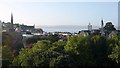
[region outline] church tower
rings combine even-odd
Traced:
[[[11,12],[11,29],[13,29],[13,14]]]
[[[13,24],[14,26],[13,21],[13,14],[11,12],[11,22],[10,26],[11,26],[9,31],[13,31],[14,32],[15,31],[14,28]]]
[[[92,30],[92,26],[89,22],[88,29],[90,32]]]
[[[105,35],[104,30],[104,23],[102,18],[101,23],[101,28],[100,32],[101,30],[101,35],[104,36]]]
[[[102,19],[101,21],[101,28],[105,27],[104,26],[104,23]]]

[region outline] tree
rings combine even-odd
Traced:
[[[119,60],[120,54],[120,46],[116,45],[112,50],[112,51],[111,55],[107,56],[117,63],[120,63],[120,58]]]
[[[52,47],[50,45],[50,41],[44,40],[41,41],[36,42],[38,43],[33,44],[33,47],[31,48],[22,49],[20,52],[20,54],[15,58],[14,59],[12,63],[14,64],[12,65],[25,66],[29,66],[32,64],[28,64],[28,59],[31,58],[32,58],[32,56],[36,55],[37,57],[38,53],[40,53],[48,50],[48,48]],[[33,63],[35,63],[34,61]],[[33,56],[33,58],[34,58],[34,57]],[[32,63],[32,62],[31,61],[31,63]]]
[[[2,34],[2,46],[6,45],[11,46],[12,42],[13,42],[13,38],[12,34],[4,32]]]
[[[98,35],[96,35],[91,37],[91,43],[90,41],[91,44],[92,54],[94,58],[95,62],[96,60],[96,65],[99,66],[107,66],[106,62],[107,63],[108,56],[107,52],[108,46],[106,45],[107,43],[105,42],[107,42],[105,37]]]
[[[63,67],[74,67],[72,68],[76,67],[76,63],[77,64],[71,56],[67,55],[61,55],[56,58],[53,58],[50,62],[49,66],[53,68],[56,67],[54,68]]]
[[[36,43],[34,45],[31,49],[27,48],[28,49],[22,49],[20,53],[21,54],[17,56],[13,61],[13,65],[22,66],[34,66],[38,67],[42,66],[43,68],[43,66],[52,67],[60,67],[69,66],[67,67],[71,66],[70,67],[75,65],[75,61],[68,55],[64,53],[59,52],[59,49],[54,51],[53,46],[64,46],[64,44],[60,42],[58,42],[51,44],[50,41],[44,40],[40,41],[39,41]],[[60,45],[61,44],[63,45]]]
[[[76,61],[78,66],[80,65],[81,66],[87,66],[85,65],[90,66],[94,66],[95,64],[94,58],[93,58],[92,54],[91,50],[92,51],[90,48],[90,38],[91,37],[87,36],[78,35],[78,37],[76,36],[72,36],[70,39],[69,37],[65,47],[65,51],[71,55],[69,56],[73,56],[71,57]]]
[[[116,35],[113,35],[113,37],[107,41],[110,43],[108,43],[109,47],[109,53],[108,57],[112,59],[114,61],[119,65],[120,63],[120,57],[119,59],[120,55],[120,37]]]
[[[112,23],[113,22],[107,22],[104,28],[105,30],[110,31],[116,30],[116,29]]]
[[[16,32],[3,32],[2,35],[2,57],[3,59],[2,60],[3,66],[10,66],[10,65],[12,62],[14,57],[16,57],[19,53],[20,49],[23,47],[22,40],[22,35]]]
[[[14,58],[12,53],[10,49],[7,45],[3,45],[5,46],[2,46],[2,66],[9,66],[11,63],[13,59]]]
[[[26,46],[29,47],[30,44],[34,45],[32,44],[37,43],[37,40],[33,37],[31,38],[27,38],[23,40]],[[31,45],[31,47],[32,47],[32,46]]]
[[[58,41],[53,43],[52,42],[52,47],[49,48],[49,51],[55,51],[60,53],[64,53],[64,47],[66,44],[65,40],[64,42],[60,41]]]
[[[44,32],[43,29],[40,28],[33,30],[38,33],[43,33]]]
[[[49,40],[43,40],[39,41],[36,43],[34,43],[32,48],[28,48],[24,49],[21,50],[19,55],[15,58],[14,59],[12,63],[14,64],[12,65],[25,66],[34,66],[38,67],[39,66],[56,67],[66,67],[64,66],[70,67],[87,66],[112,66],[116,64],[116,63],[113,62],[117,62],[119,65],[120,59],[119,60],[120,52],[120,46],[119,48],[120,42],[120,37],[116,35],[112,35],[112,37],[111,38],[107,38],[103,36],[99,35],[79,35],[77,36],[73,35],[66,40],[68,41],[57,41],[53,42]],[[112,64],[113,63],[115,64]]]
[[[24,46],[22,42],[20,41],[15,43],[11,46],[12,53],[14,54],[14,57],[18,55],[19,55],[19,51],[22,49],[20,48],[24,48]]]
[[[49,40],[53,43],[59,40],[59,35],[55,34],[56,35],[50,35],[50,37],[48,37],[48,41]]]

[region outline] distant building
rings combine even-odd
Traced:
[[[90,35],[91,33],[91,31],[87,30],[83,30],[78,33],[83,35],[84,34],[87,35],[85,34]]]
[[[43,34],[44,30],[43,32],[43,29],[39,28],[35,28],[37,29],[32,30],[32,33],[38,33]]]
[[[86,36],[90,35],[90,31],[88,30],[83,30],[79,33],[81,34],[79,35]]]
[[[35,26],[30,26],[24,25],[14,24],[13,21],[13,14],[11,12],[11,22],[6,22],[8,23],[2,22],[2,26],[3,30],[2,28],[3,32],[16,32],[14,31],[18,32],[22,32],[23,30],[23,32],[30,31],[30,32],[35,29]]]
[[[102,36],[105,36],[104,27],[104,23],[102,19],[101,21],[101,25],[100,32]]]
[[[92,26],[89,22],[88,29],[90,32],[92,30]]]
[[[13,25],[13,14],[11,12],[11,22],[5,23],[6,22],[2,22],[2,25],[3,31],[10,32],[14,32],[15,31]]]
[[[100,29],[92,29],[91,34],[99,34],[100,33]]]
[[[9,32],[11,28],[11,23],[10,22],[4,23],[6,22],[2,22],[2,30],[6,32]]]
[[[21,25],[19,26],[21,27],[19,27],[21,31],[25,32],[28,31],[32,32],[33,29],[34,31],[35,27],[33,26]]]

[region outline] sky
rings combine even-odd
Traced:
[[[81,26],[88,25],[89,21],[92,25],[97,26],[99,26],[101,21],[101,19],[103,19],[105,23],[109,21],[111,21],[116,27],[118,24],[118,3],[116,2],[3,2],[5,3],[0,3],[0,19],[1,21],[10,22],[10,18],[11,12],[13,13],[14,21],[14,23],[17,23],[29,25],[33,25],[35,24],[36,26],[41,25],[77,25]]]
[[[0,0],[2,2],[12,2],[10,1],[15,2],[118,2],[120,0]]]

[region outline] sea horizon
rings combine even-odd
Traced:
[[[41,25],[34,27],[36,28],[40,28],[44,30],[42,31],[49,32],[69,32],[73,33],[76,32],[77,33],[82,30],[88,30],[88,26],[84,26],[74,25]],[[93,26],[93,29],[99,29],[101,27],[99,26]]]
[[[34,27],[36,28],[40,28],[44,30],[42,31],[49,32],[69,32],[73,33],[76,32],[77,33],[82,30],[88,30],[88,25],[82,25],[84,26],[76,25],[38,25]],[[94,26],[93,24],[92,29],[99,29],[101,27],[99,26]],[[116,25],[115,28],[117,29]]]

